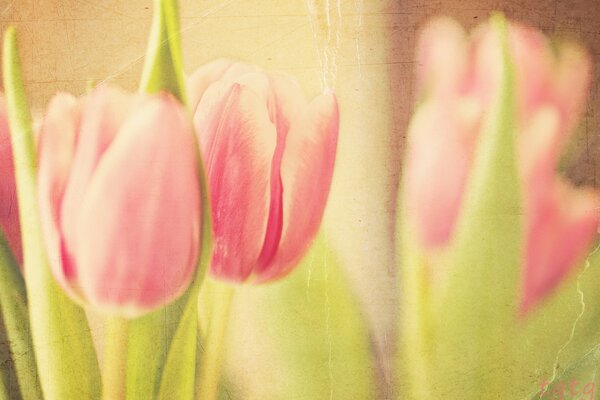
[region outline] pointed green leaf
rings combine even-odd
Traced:
[[[159,388],[160,380],[171,342],[181,318],[188,296],[184,296],[165,308],[131,321],[129,328],[129,340],[127,370],[127,400],[137,400],[154,399]]]
[[[173,399],[194,400],[197,355],[198,333],[198,322],[197,307],[191,305],[198,302],[188,301],[185,311],[179,323],[165,362],[164,369],[161,379],[158,395],[158,399],[163,400]]]
[[[305,259],[291,275],[279,281],[266,285],[250,285],[237,287],[234,295],[227,334],[228,338],[227,357],[225,368],[229,384],[222,398],[251,400],[276,399],[319,399],[362,400],[375,398],[374,377],[374,364],[371,356],[368,334],[365,322],[337,261],[321,236]]]
[[[154,6],[152,26],[141,82],[141,91],[152,93],[165,90],[175,95],[182,103],[186,104],[185,85],[180,40],[178,9],[176,0],[154,0]]]
[[[14,28],[8,28],[4,35],[3,60],[3,79],[7,104],[15,168],[21,227],[22,225],[24,259],[31,330],[41,384],[45,400],[65,400],[87,398],[98,398],[100,394],[100,377],[97,360],[85,314],[83,310],[68,299],[51,276],[44,248],[40,225],[37,200],[36,169],[36,154],[30,114],[25,94],[16,44],[16,34]]]
[[[23,400],[37,400],[42,398],[41,389],[38,379],[36,364],[29,323],[29,313],[27,307],[25,285],[17,264],[12,255],[4,236],[0,232],[0,309],[10,345],[10,350],[18,378]]]

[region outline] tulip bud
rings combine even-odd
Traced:
[[[584,51],[573,44],[561,44],[554,51],[541,33],[514,23],[508,25],[508,45],[515,73],[516,114],[514,118],[517,132],[517,156],[523,191],[523,208],[525,215],[525,254],[523,262],[521,308],[526,311],[553,290],[582,259],[594,238],[600,217],[600,198],[594,193],[573,187],[556,173],[560,152],[580,115],[590,81],[590,62]],[[420,63],[419,86],[423,100],[415,114],[409,132],[410,141],[405,170],[405,189],[406,205],[423,249],[442,251],[450,245],[459,219],[482,129],[486,129],[485,116],[498,95],[502,61],[499,57],[499,39],[488,26],[480,26],[469,41],[458,24],[441,18],[430,24],[423,32],[418,50]]]
[[[539,32],[505,20],[497,14],[468,36],[454,20],[436,19],[425,28],[418,45],[418,78],[419,102],[409,128],[399,215],[402,296],[401,347],[398,369],[408,388],[406,399],[471,399],[528,398],[539,390],[538,382],[558,376],[559,364],[572,364],[583,352],[587,352],[594,327],[583,325],[597,318],[589,293],[597,293],[598,277],[585,276],[595,285],[581,289],[580,282],[564,282],[586,255],[598,227],[600,199],[596,193],[571,186],[557,171],[558,158],[581,112],[589,80],[589,61],[584,51],[572,44],[558,44],[554,49]],[[586,272],[597,274],[597,268],[590,268]]]
[[[188,85],[194,117],[194,122],[207,172],[210,191],[214,234],[214,243],[211,273],[221,279],[239,282],[252,278],[259,283],[280,278],[289,273],[306,252],[320,225],[331,183],[337,143],[339,119],[337,101],[334,93],[324,93],[308,103],[297,83],[284,75],[265,73],[250,65],[225,61],[217,61],[202,67],[190,79]]]
[[[38,178],[42,226],[52,272],[59,283],[73,298],[105,310],[130,317],[162,306],[179,296],[187,287],[193,276],[199,249],[200,200],[195,143],[191,125],[182,106],[171,95],[163,94],[153,96],[125,93],[112,87],[99,87],[86,97],[78,99],[66,94],[59,94],[52,100],[42,124],[39,145],[39,167]]]
[[[21,237],[16,190],[12,152],[6,108],[4,99],[0,94],[0,226],[9,244],[18,263],[22,265],[22,258]]]

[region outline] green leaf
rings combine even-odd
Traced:
[[[0,393],[0,400],[5,396],[10,399],[22,399],[19,389],[18,381],[11,354],[10,344],[1,314],[0,317]]]
[[[585,355],[570,366],[561,374],[556,376],[553,381],[547,380],[540,380],[538,387],[538,391],[527,398],[531,400],[547,400],[560,398],[565,400],[572,399],[598,399],[600,396],[600,345],[597,345]]]
[[[27,308],[25,284],[16,262],[13,257],[4,235],[0,233],[0,309],[2,313],[2,319],[6,328],[10,349],[18,378],[21,393],[24,400],[37,400],[42,398],[41,388],[38,378],[34,352],[29,323],[29,313]]]
[[[435,258],[427,257],[412,238],[411,227],[402,220],[402,253],[403,282],[405,295],[403,309],[406,317],[400,329],[405,329],[402,349],[399,353],[402,378],[409,378],[412,398],[476,399],[497,398],[498,393],[502,393],[504,398],[512,398],[510,394],[519,378],[508,372],[513,367],[515,351],[513,337],[517,324],[523,230],[522,229],[520,181],[516,159],[516,115],[513,74],[508,53],[505,22],[501,16],[496,15],[491,22],[501,42],[502,77],[499,92],[484,121],[462,208],[459,216],[454,238],[446,253]]]
[[[581,269],[558,287],[553,294],[528,315],[526,321],[522,321],[518,347],[524,350],[518,366],[523,375],[520,380],[524,389],[521,395],[536,392],[542,382],[563,382],[566,373],[576,378],[581,370],[580,382],[586,379],[585,372],[579,367],[573,369],[575,365],[579,365],[585,357],[597,351],[597,347],[600,341],[600,297],[596,294],[600,293],[600,253],[597,247],[589,256]]]
[[[162,371],[171,343],[189,296],[185,295],[165,308],[151,313],[130,322],[127,370],[127,399],[133,400],[138,399],[143,400],[154,399],[159,388]]]
[[[30,114],[25,94],[17,50],[15,28],[8,28],[4,36],[3,59],[3,79],[7,104],[15,169],[24,255],[24,259],[31,330],[38,368],[38,372],[45,400],[95,399],[100,397],[100,376],[95,351],[84,311],[70,300],[59,287],[51,275],[47,261],[40,225],[37,198],[36,169],[37,162]]]
[[[185,85],[180,40],[177,0],[154,0],[154,11],[151,32],[140,87],[143,92],[153,93],[165,90],[175,95],[182,103],[186,104]]]
[[[222,393],[220,398],[252,400],[277,399],[321,399],[362,400],[375,398],[374,377],[374,368],[366,324],[337,261],[321,236],[304,260],[291,275],[271,284],[238,286],[234,294],[228,329],[227,358],[225,365],[227,376],[227,393]]]
[[[158,395],[158,399],[165,400],[174,399],[194,399],[198,342],[198,321],[197,306],[193,306],[197,301],[188,301],[185,311],[180,321],[171,345],[166,359],[162,376]],[[192,298],[197,298],[197,292],[196,290]]]

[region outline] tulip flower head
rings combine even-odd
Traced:
[[[43,232],[52,271],[58,282],[73,298],[104,310],[126,316],[135,316],[164,305],[178,296],[186,289],[193,276],[199,249],[200,223],[200,200],[195,143],[191,125],[182,106],[169,94],[152,96],[126,93],[111,87],[99,87],[88,96],[78,99],[66,94],[57,94],[50,104],[42,125],[39,144],[39,166],[38,181]]]
[[[0,226],[10,246],[17,261],[21,264],[22,260],[21,237],[18,208],[11,143],[6,106],[4,99],[0,94]]]
[[[582,259],[594,238],[600,217],[598,196],[590,191],[573,187],[556,172],[560,152],[573,130],[582,110],[590,80],[590,62],[585,52],[574,44],[563,43],[554,48],[540,32],[511,22],[508,26],[508,45],[515,76],[517,156],[522,184],[525,238],[522,283],[521,305],[523,312],[528,310],[556,287]],[[499,50],[499,39],[488,25],[481,26],[469,39],[460,26],[449,19],[438,19],[428,25],[422,33],[418,48],[419,69],[418,74],[419,95],[422,99],[410,126],[410,140],[405,171],[405,190],[407,209],[421,245],[428,251],[443,251],[452,240],[463,202],[485,116],[498,92],[502,62]]]
[[[211,198],[214,238],[211,272],[216,278],[242,283],[251,277],[257,282],[269,281],[285,276],[306,252],[320,225],[331,183],[336,151],[339,119],[337,101],[334,93],[325,93],[308,102],[296,82],[283,75],[265,73],[250,65],[225,61],[216,61],[201,68],[189,79],[188,86],[194,117],[194,122],[207,172]]]

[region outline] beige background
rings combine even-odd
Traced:
[[[183,44],[186,71],[190,73],[198,66],[215,58],[228,57],[258,64],[267,69],[280,70],[296,76],[311,97],[327,86],[333,86],[339,97],[342,118],[336,174],[325,222],[326,235],[341,253],[366,313],[374,328],[374,338],[381,355],[382,372],[388,370],[396,298],[393,242],[394,208],[403,138],[413,99],[413,51],[418,28],[428,17],[441,14],[452,15],[469,28],[486,19],[492,9],[503,10],[508,17],[524,21],[551,34],[579,39],[587,45],[596,65],[600,64],[600,0],[561,1],[539,0],[500,1],[382,0],[188,0],[181,2]],[[151,1],[38,0],[0,0],[0,26],[17,25],[28,93],[35,109],[40,114],[51,96],[59,90],[82,94],[88,80],[109,80],[130,89],[135,89],[141,68],[151,16]],[[597,66],[582,133],[578,139],[569,175],[577,182],[597,185],[599,152],[598,133],[599,71]],[[387,399],[389,390],[383,390],[380,397]]]

